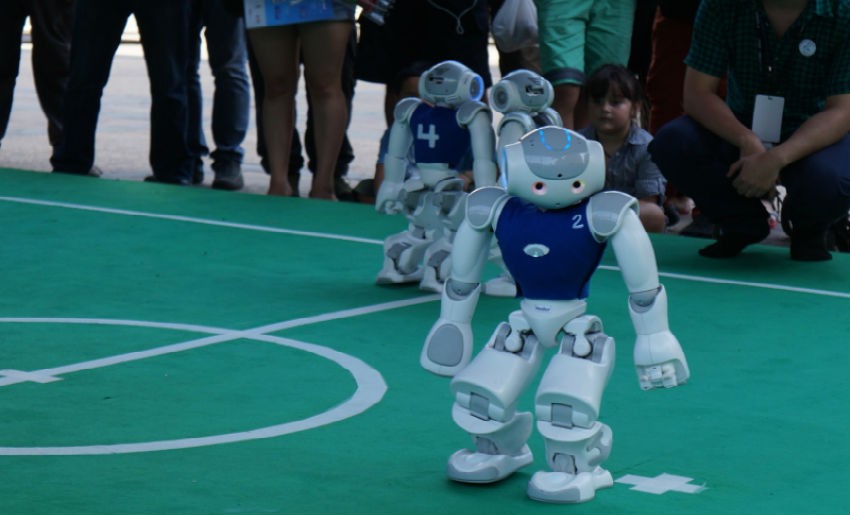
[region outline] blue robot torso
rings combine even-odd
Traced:
[[[463,158],[470,150],[471,144],[470,133],[466,128],[459,126],[456,117],[458,111],[446,107],[436,106],[421,103],[413,112],[410,119],[410,128],[412,132],[415,161],[419,163],[447,163],[450,168],[456,170]]]
[[[499,217],[495,233],[505,264],[517,283],[519,295],[527,298],[549,300],[587,299],[590,279],[597,267],[606,247],[606,242],[596,242],[590,230],[587,218],[587,199],[576,205],[558,210],[542,211],[534,205],[517,197],[512,197],[506,203]]]

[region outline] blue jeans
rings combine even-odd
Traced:
[[[199,72],[201,53],[201,30],[206,26],[205,35],[210,66],[215,82],[212,113],[212,134],[215,146],[212,156],[214,163],[227,161],[241,163],[244,153],[241,145],[247,133],[250,104],[250,89],[247,72],[247,53],[244,20],[226,11],[221,0],[193,0],[190,27],[190,50],[188,94],[189,101],[188,142],[190,150],[197,163],[201,156],[209,153],[204,133],[202,96]]]
[[[664,125],[648,147],[653,160],[670,183],[683,193],[691,197],[702,212],[726,233],[762,234],[767,223],[767,214],[760,199],[745,197],[737,193],[726,174],[731,164],[739,159],[739,149],[712,133],[688,116],[682,116]],[[842,216],[846,216],[850,207],[850,136],[845,136],[837,142],[785,167],[780,173],[780,181],[787,193],[786,203],[794,207],[791,213],[794,227],[813,232],[826,231],[833,222]]]
[[[150,84],[151,101],[149,162],[158,181],[182,184],[191,184],[192,162],[187,143],[187,77],[189,0],[77,0],[72,41],[70,76],[66,93],[63,136],[51,159],[53,170],[86,175],[95,162],[95,137],[103,90],[108,80],[112,62],[129,15],[134,14],[139,28]]]

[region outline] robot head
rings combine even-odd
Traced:
[[[421,76],[419,82],[419,94],[421,98],[428,102],[436,105],[455,108],[470,100],[477,101],[484,95],[484,83],[482,78],[464,65],[456,61],[448,60],[437,64],[425,71]]]
[[[518,142],[505,146],[501,159],[501,170],[507,177],[507,190],[509,194],[520,197],[543,209],[560,209],[577,203],[603,189],[605,181],[605,158],[601,143],[586,139],[576,132],[559,127],[548,126],[528,132]]]
[[[550,107],[554,97],[553,88],[551,83],[536,73],[528,70],[521,69],[510,73],[502,78],[491,90],[490,97],[490,103],[493,110],[502,113],[519,111],[526,112],[540,112]]]

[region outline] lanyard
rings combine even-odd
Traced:
[[[778,67],[777,58],[773,54],[774,46],[770,44],[770,25],[764,13],[757,8],[755,14],[755,19],[757,36],[759,70],[767,79],[767,86],[771,89],[774,85],[781,84],[779,73],[774,77],[774,72]],[[795,39],[801,37],[807,23],[803,23],[796,32]],[[787,64],[791,57],[786,51],[786,53],[782,60],[782,64]],[[778,46],[781,50],[783,41],[789,37],[787,30]]]

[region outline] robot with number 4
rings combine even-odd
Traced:
[[[624,193],[602,190],[605,178],[605,159],[601,145],[565,128],[546,127],[527,133],[519,142],[506,146],[500,159],[502,172],[507,174],[507,192],[499,188],[480,188],[469,195],[464,220],[455,238],[450,277],[443,290],[440,316],[427,337],[419,360],[424,368],[439,375],[454,376],[451,386],[455,398],[452,419],[473,437],[475,450],[462,449],[450,456],[446,472],[452,480],[471,483],[495,483],[534,461],[527,443],[532,431],[532,413],[518,411],[518,399],[535,376],[547,348],[558,347],[541,379],[535,398],[537,429],[544,439],[548,471],[536,471],[528,485],[528,496],[539,501],[571,503],[594,499],[596,490],[613,485],[612,475],[601,466],[611,452],[612,430],[598,419],[602,396],[614,364],[614,340],[604,333],[600,318],[585,313],[589,282],[607,245],[611,244],[629,292],[628,309],[637,335],[633,356],[641,389],[676,386],[686,382],[690,373],[683,351],[668,325],[666,291],[659,282],[653,247],[636,213],[637,201]],[[484,348],[470,361],[473,343],[471,321],[479,298],[482,271],[494,235],[521,294],[520,309],[499,325]]]
[[[384,241],[384,264],[377,278],[377,284],[420,282],[420,289],[440,292],[449,272],[449,256],[454,235],[463,217],[464,181],[458,177],[458,167],[471,148],[473,179],[478,187],[496,184],[497,175],[494,155],[495,139],[492,126],[492,115],[487,105],[480,101],[484,91],[484,83],[481,77],[459,62],[445,61],[435,65],[422,74],[419,83],[420,98],[411,97],[402,100],[396,105],[385,164],[385,177],[376,197],[376,210],[390,214],[403,212],[409,222],[407,230],[390,236]]]

